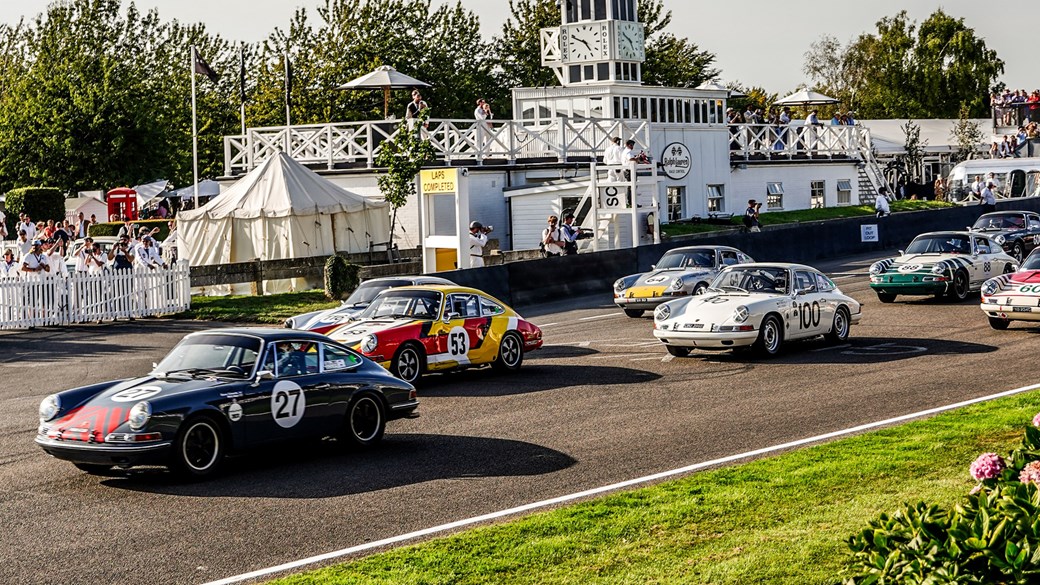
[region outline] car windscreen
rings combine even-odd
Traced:
[[[1036,248],[1038,249],[1032,253],[1024,260],[1020,270],[1040,270],[1040,248]]]
[[[682,252],[674,251],[665,254],[657,265],[656,269],[697,268],[695,267],[710,268],[714,266],[714,252],[710,250],[683,251]]]
[[[437,291],[388,289],[378,296],[371,303],[360,315],[360,319],[374,319],[392,317],[401,317],[430,320],[438,318],[443,294]]]
[[[411,281],[401,279],[399,280],[383,280],[363,283],[350,295],[345,304],[350,306],[357,305],[368,305],[381,292],[390,288],[412,285]]]
[[[988,214],[981,217],[973,224],[973,229],[980,230],[1010,230],[1023,229],[1025,226],[1025,219],[1022,214],[1008,213],[1000,213],[996,214]]]
[[[905,251],[906,255],[917,254],[971,254],[971,246],[967,236],[952,234],[939,234],[941,235],[922,236],[914,239]]]
[[[250,375],[256,362],[261,345],[261,339],[244,335],[206,334],[188,337],[182,340],[155,368],[156,372],[164,373],[203,370],[245,376]]]
[[[786,294],[788,290],[788,272],[785,268],[775,267],[747,267],[749,268],[728,269],[719,274],[709,288],[725,291],[760,292]]]

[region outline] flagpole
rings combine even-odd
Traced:
[[[192,126],[193,148],[193,175],[194,205],[195,209],[199,209],[199,198],[198,185],[199,181],[198,170],[198,147],[197,124],[196,85],[196,80],[195,65],[197,57],[196,52],[196,47],[192,44],[191,49],[190,75],[191,79],[192,105]]]
[[[291,90],[290,83],[290,74],[289,54],[287,51],[284,55],[285,75],[285,93],[286,115],[286,126],[287,128],[291,126],[290,102],[290,94]]]
[[[245,115],[246,111],[245,102],[245,68],[244,43],[240,45],[240,95],[241,107],[240,111],[241,129],[241,133],[244,138],[246,132],[246,122]]]

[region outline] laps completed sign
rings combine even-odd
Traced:
[[[420,172],[420,181],[423,193],[457,193],[458,185],[458,169],[447,169],[425,170]]]

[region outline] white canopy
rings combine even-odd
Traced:
[[[213,265],[259,260],[272,260],[330,255],[339,252],[368,252],[370,242],[383,242],[389,239],[389,215],[385,203],[372,201],[341,188],[308,169],[283,152],[269,159],[223,192],[220,196],[198,209],[182,211],[178,216],[180,256],[188,259],[192,266]],[[294,282],[289,288],[296,288],[304,284]],[[288,288],[266,286],[267,290]]]
[[[780,105],[811,106],[809,105],[822,105],[838,103],[839,100],[811,90],[803,89],[776,101],[775,104]]]
[[[198,195],[201,197],[212,197],[220,194],[220,187],[218,182],[211,179],[206,179],[198,182]],[[194,184],[189,186],[171,191],[170,197],[174,198],[178,197],[184,200],[189,200],[193,198],[195,194]]]

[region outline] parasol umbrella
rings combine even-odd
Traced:
[[[775,102],[776,105],[797,106],[823,105],[839,103],[839,100],[811,90],[800,90]]]
[[[430,84],[414,78],[399,72],[391,66],[384,65],[365,75],[338,86],[337,89],[361,89],[382,88],[384,92],[384,118],[388,117],[388,104],[391,89],[405,89],[415,87],[430,87]]]

